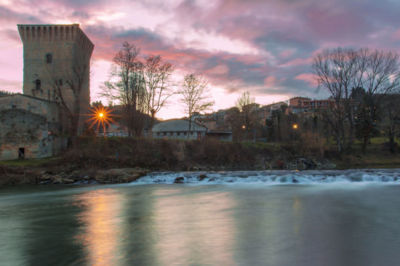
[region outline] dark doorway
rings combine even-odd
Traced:
[[[24,159],[25,157],[25,149],[23,148],[19,148],[18,153],[18,158],[20,159]]]

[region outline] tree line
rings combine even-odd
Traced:
[[[142,132],[145,127],[151,129],[155,123],[156,115],[166,104],[168,99],[173,95],[180,94],[183,105],[191,123],[193,114],[204,111],[214,104],[207,96],[207,81],[199,75],[192,73],[185,75],[182,83],[178,85],[172,82],[171,78],[174,68],[172,64],[164,61],[160,55],[152,55],[148,56],[143,59],[139,58],[140,49],[133,44],[124,41],[121,49],[115,56],[113,60],[113,66],[109,81],[105,82],[102,95],[110,100],[118,103],[123,108],[120,118],[122,123],[126,125],[129,136],[141,136]],[[190,123],[189,124],[189,131],[191,130]]]
[[[398,99],[400,84],[400,66],[398,54],[379,50],[335,48],[318,53],[314,58],[312,68],[318,87],[328,92],[331,104],[328,108],[304,115],[291,113],[289,106],[283,105],[271,111],[267,118],[260,116],[260,108],[248,91],[244,92],[238,99],[235,106],[226,111],[223,127],[232,131],[234,140],[262,140],[276,142],[289,142],[301,138],[306,141],[314,141],[318,143],[328,143],[333,140],[339,153],[352,149],[355,139],[361,140],[364,151],[372,137],[379,135],[387,136],[391,150],[394,151],[396,144],[395,139],[398,134],[398,126],[400,119]],[[105,83],[103,95],[119,104],[122,108],[121,121],[127,126],[130,136],[141,136],[144,127],[151,129],[155,122],[157,113],[165,106],[168,99],[173,95],[180,94],[180,100],[183,104],[189,121],[189,132],[194,115],[207,110],[214,104],[207,95],[208,82],[202,76],[192,73],[185,75],[181,82],[173,83],[170,78],[174,71],[174,66],[166,61],[159,55],[152,55],[141,58],[139,48],[132,44],[125,42],[115,56],[109,81]]]
[[[337,150],[340,153],[352,150],[356,139],[361,142],[362,150],[365,152],[372,138],[377,136],[386,137],[388,148],[394,153],[397,145],[395,139],[399,135],[400,115],[400,96],[399,92],[400,84],[400,66],[399,57],[396,53],[377,50],[336,48],[319,53],[314,58],[312,67],[319,88],[328,92],[328,108],[317,108],[299,113],[291,112],[291,107],[286,104],[282,104],[278,107],[268,111],[267,117],[261,113],[266,111],[255,103],[255,99],[251,97],[249,92],[244,92],[237,101],[235,107],[228,109],[225,121],[232,131],[234,140],[265,140],[269,142],[279,142],[283,143],[298,142],[323,148],[334,142]]]
[[[396,96],[399,92],[400,84],[400,66],[399,55],[395,53],[377,50],[363,49],[350,49],[338,48],[331,50],[326,50],[316,56],[312,65],[319,87],[328,91],[334,103],[333,107],[328,110],[324,117],[331,130],[331,134],[335,139],[338,152],[351,149],[356,136],[362,140],[364,152],[371,137],[380,130],[389,137],[390,149],[394,149],[395,126],[399,117]]]

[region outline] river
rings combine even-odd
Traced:
[[[368,265],[400,265],[400,170],[389,170],[364,170],[295,172],[285,171],[202,173],[154,173],[133,183],[120,185],[64,185],[16,187],[1,188],[0,193],[0,265],[289,265],[325,265]],[[184,184],[172,184],[177,177],[183,177]]]

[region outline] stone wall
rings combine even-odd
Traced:
[[[62,127],[60,121],[63,120],[59,111],[57,104],[23,95],[15,95],[0,97],[0,160],[16,159],[22,156],[25,158],[40,158],[52,156],[60,152],[64,146],[64,142],[61,131]]]

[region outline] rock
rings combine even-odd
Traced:
[[[40,185],[44,185],[51,184],[51,180],[44,180],[39,182]]]
[[[317,165],[312,159],[301,158],[300,160],[303,165],[303,169],[307,170],[311,170],[316,169]]]
[[[38,178],[42,181],[48,181],[52,179],[52,176],[51,176],[47,174],[44,174],[42,175]]]
[[[184,177],[177,177],[176,179],[175,177],[174,183],[177,184],[183,184],[184,182]]]
[[[94,178],[97,182],[102,183],[125,183],[134,181],[143,176],[147,174],[147,171],[142,169],[132,168],[116,168],[118,169],[98,170]]]
[[[60,184],[64,183],[62,181],[64,180],[60,177],[62,176],[57,175],[53,175],[51,179],[53,184]]]
[[[75,182],[75,180],[68,178],[63,178],[62,181],[63,184],[71,184]]]
[[[203,174],[202,174],[198,176],[198,180],[201,181],[202,181],[207,178],[207,175]]]

